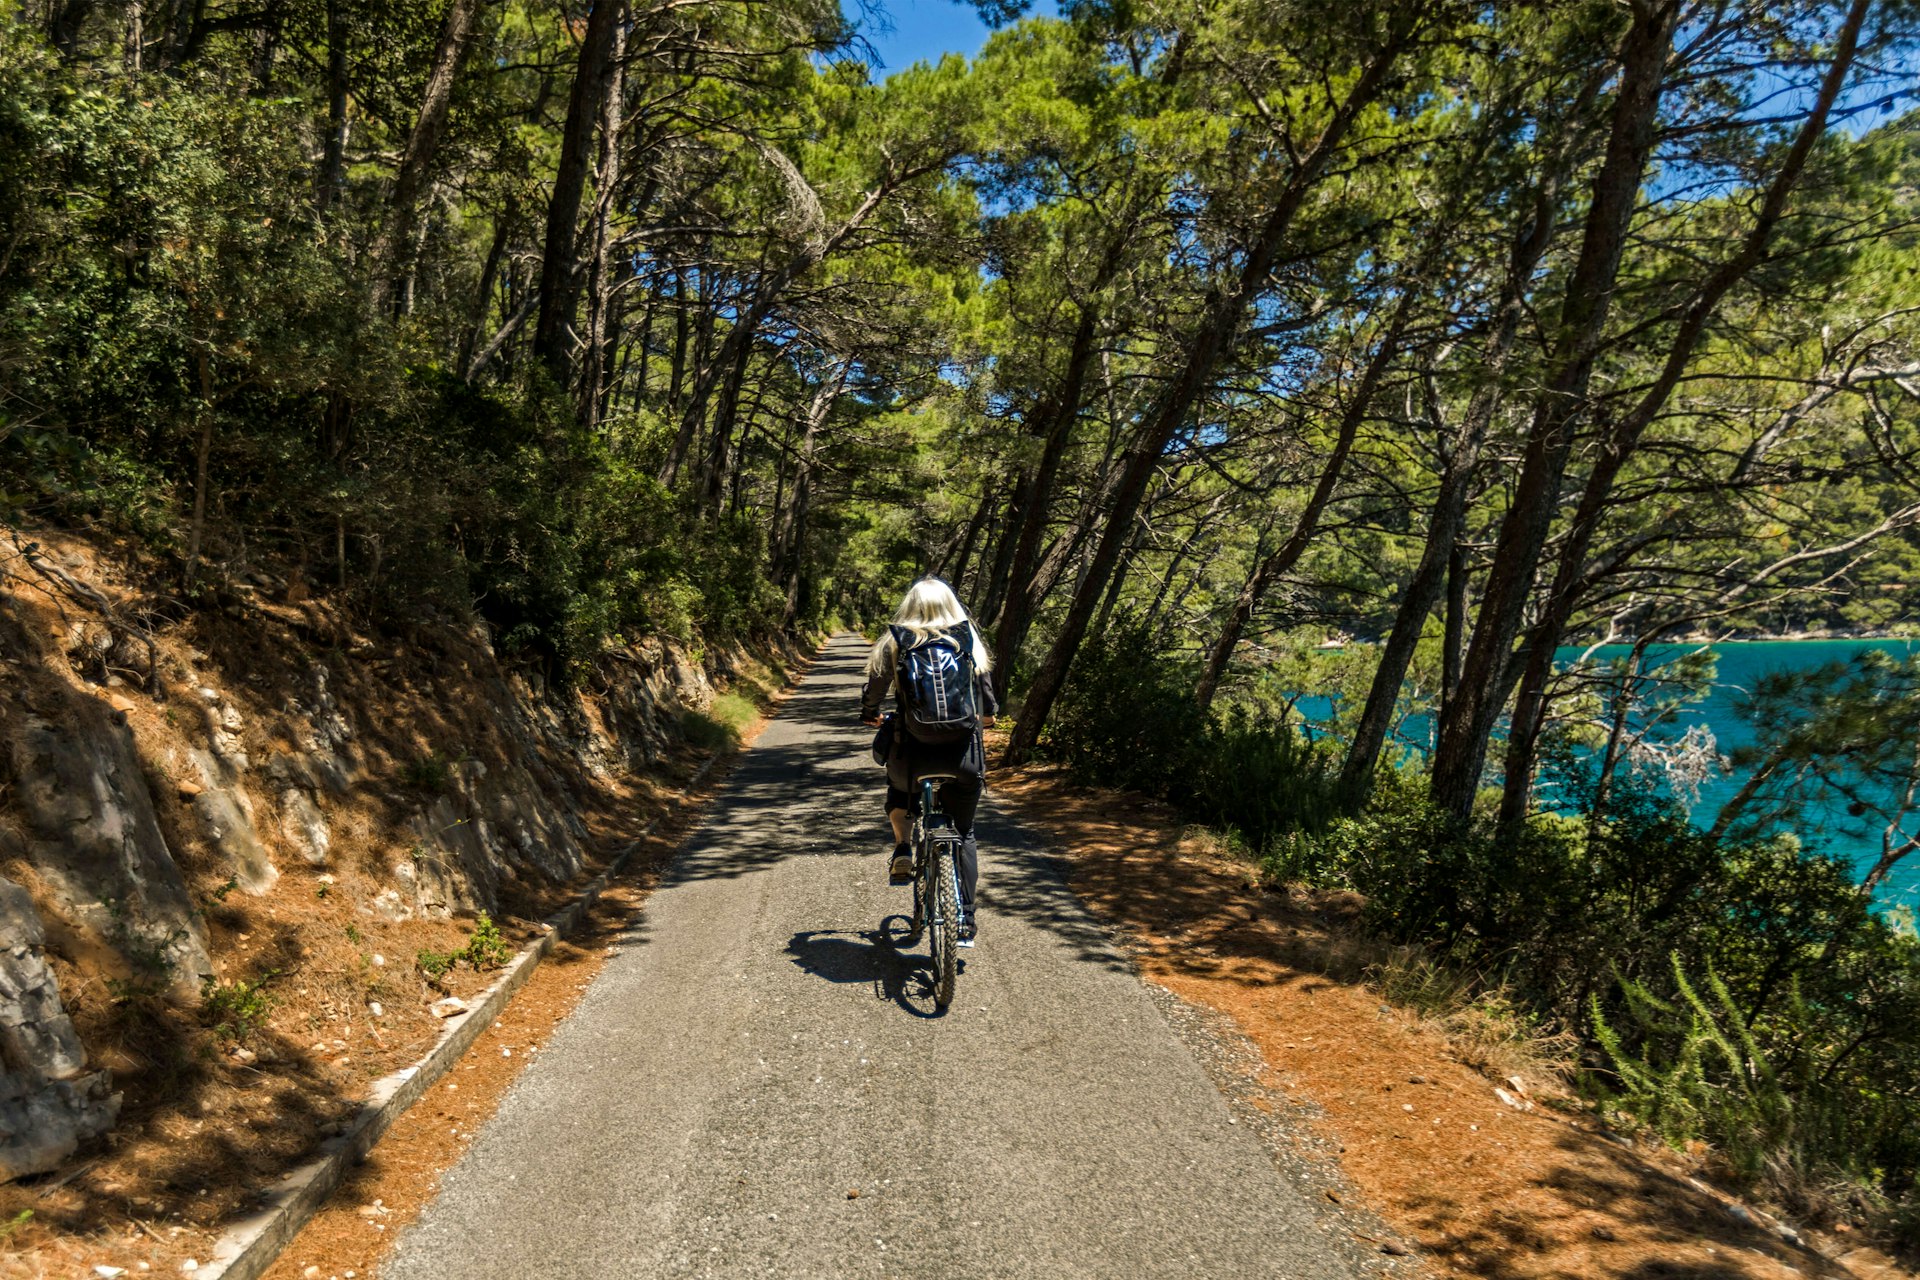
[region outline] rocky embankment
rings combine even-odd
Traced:
[[[512,928],[619,846],[690,763],[683,728],[750,659],[736,652],[698,662],[662,643],[641,644],[606,659],[587,690],[556,690],[496,655],[484,628],[424,624],[405,636],[373,634],[266,574],[193,609],[156,591],[136,567],[97,543],[43,533],[0,538],[0,1091],[0,1183],[59,1168],[79,1151],[125,1154],[119,1182],[94,1187],[96,1195],[203,1196],[217,1177],[185,1175],[151,1148],[191,1143],[228,1113],[288,1160],[337,1113],[331,1105],[432,1037],[431,1001],[462,981],[414,958],[455,953],[482,911]],[[274,1107],[257,1109],[246,1097],[265,1091]]]

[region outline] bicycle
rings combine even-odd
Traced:
[[[962,841],[950,818],[935,807],[935,782],[948,780],[954,775],[928,775],[919,779],[920,803],[912,831],[911,848],[914,861],[913,910],[905,945],[915,945],[923,930],[927,930],[934,974],[933,993],[936,1006],[944,1009],[952,1000],[957,976],[960,939],[960,896],[958,878],[958,858]]]

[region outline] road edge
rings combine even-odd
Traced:
[[[584,888],[576,899],[541,923],[542,936],[522,949],[468,1011],[449,1018],[439,1041],[421,1060],[375,1081],[347,1131],[322,1143],[319,1155],[281,1178],[268,1193],[269,1206],[231,1226],[216,1243],[213,1257],[193,1273],[197,1280],[257,1280],[344,1180],[349,1169],[371,1151],[395,1120],[426,1092],[495,1020],[551,950],[628,865],[661,820],[656,817]],[[738,754],[732,752],[710,756],[687,783],[688,791],[698,787],[717,764]]]

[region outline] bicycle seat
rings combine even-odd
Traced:
[[[958,780],[960,776],[957,772],[946,771],[944,772],[922,772],[914,774],[916,783],[924,781],[937,781]]]

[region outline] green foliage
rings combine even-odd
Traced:
[[[1320,831],[1336,812],[1334,780],[1328,755],[1303,739],[1286,719],[1265,723],[1240,706],[1215,716],[1201,710],[1193,699],[1193,670],[1158,650],[1139,626],[1117,625],[1084,646],[1047,730],[1046,750],[1089,782],[1168,798],[1191,818],[1232,831],[1254,851],[1287,850],[1298,833]]]
[[[246,1041],[264,1027],[275,1004],[274,999],[264,988],[277,975],[277,971],[269,971],[256,978],[221,982],[210,976],[204,979],[201,991],[202,1018],[211,1027],[217,1041],[237,1043]]]
[[[402,783],[409,788],[429,794],[437,794],[445,791],[451,784],[451,771],[449,763],[437,753],[431,753],[426,756],[413,759],[406,764],[402,771]]]
[[[690,709],[682,713],[680,721],[681,733],[690,744],[704,751],[715,752],[732,750],[739,746],[745,730],[760,713],[751,699],[736,693],[718,695],[705,711]]]
[[[461,956],[476,970],[483,971],[501,968],[514,956],[513,946],[501,933],[488,913],[481,912]]]
[[[487,912],[481,912],[465,945],[456,950],[445,952],[423,949],[416,952],[416,967],[431,982],[437,983],[451,972],[457,964],[465,963],[477,973],[501,968],[513,958],[514,949]]]
[[[1612,1101],[1628,1110],[1677,1147],[1699,1136],[1713,1141],[1737,1173],[1751,1180],[1794,1141],[1794,1103],[1746,1024],[1725,982],[1709,967],[1705,981],[1711,1004],[1690,982],[1678,952],[1671,955],[1674,1000],[1662,1000],[1641,983],[1623,979],[1619,990],[1641,1052],[1633,1053],[1608,1021],[1598,996],[1591,998],[1591,1028],[1619,1083]]]
[[[431,982],[437,982],[448,974],[462,957],[462,951],[444,952],[421,948],[416,954],[416,967]]]

